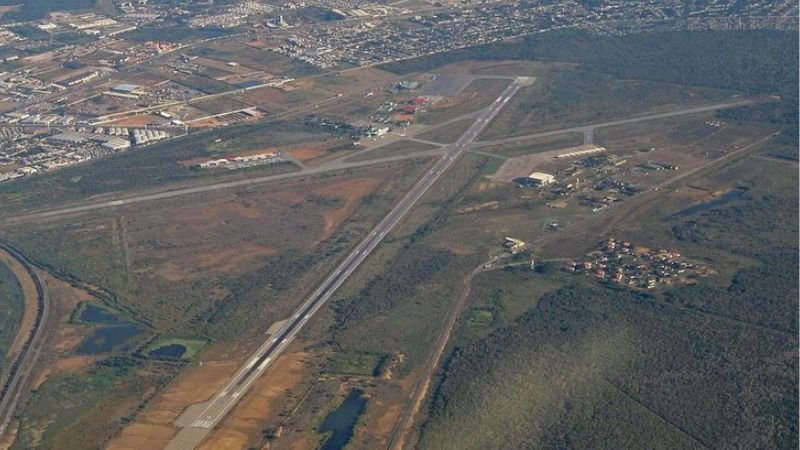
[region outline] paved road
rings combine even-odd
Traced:
[[[39,356],[43,342],[43,330],[49,314],[49,301],[44,283],[31,263],[18,251],[13,247],[4,243],[0,242],[0,248],[19,261],[32,278],[37,289],[37,307],[36,322],[28,340],[22,350],[11,364],[11,371],[7,381],[0,390],[0,436],[2,436],[14,415],[16,407],[22,393],[24,393],[33,368]]]
[[[167,447],[168,450],[181,450],[195,447],[211,429],[223,418],[255,381],[286,348],[316,311],[320,309],[333,294],[359,266],[383,239],[402,219],[427,191],[468,147],[485,127],[517,92],[520,87],[520,81],[513,81],[490,106],[486,108],[469,129],[453,144],[447,148],[442,156],[415,184],[369,234],[322,283],[273,336],[269,337],[234,375],[227,385],[203,407],[189,427],[182,429]]]
[[[360,161],[345,161],[349,156],[332,162],[326,165],[283,174],[263,176],[246,179],[144,194],[131,197],[100,201],[81,205],[68,206],[0,218],[0,222],[19,223],[84,212],[117,207],[143,202],[152,201],[239,187],[286,179],[378,164],[422,157],[434,156],[445,151],[441,149]],[[631,118],[562,129],[490,141],[474,142],[470,145],[470,149],[483,148],[505,143],[520,143],[526,140],[574,132],[583,132],[611,126],[634,123],[734,107],[752,103],[751,101],[744,101],[729,102]]]
[[[324,166],[309,168],[300,171],[278,174],[191,187],[120,198],[79,205],[21,214],[4,218],[0,218],[0,222],[17,223],[39,220],[60,216],[97,210],[124,206],[144,202],[161,200],[225,189],[248,186],[267,182],[312,175],[384,163],[416,158],[435,156],[444,152],[444,149],[433,149],[404,155],[392,156],[355,162],[336,161]]]
[[[558,135],[568,133],[580,133],[584,134],[585,143],[592,143],[594,138],[594,130],[601,128],[629,124],[678,116],[687,115],[729,108],[752,104],[752,100],[740,100],[682,109],[661,113],[639,116],[626,119],[605,122],[572,127],[561,129],[487,141],[480,141],[474,144],[472,148],[479,148],[493,146],[506,143],[521,143],[529,139]]]

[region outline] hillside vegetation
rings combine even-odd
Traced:
[[[556,290],[542,293],[541,285],[565,280],[559,273],[505,274],[505,285],[514,285],[515,297],[529,296],[530,309],[510,323],[492,323],[490,290],[475,288],[469,303],[489,318],[474,314],[466,316],[429,404],[417,447],[423,449],[604,449],[639,448],[662,449],[792,449],[798,447],[798,369],[796,336],[798,331],[798,225],[797,166],[790,162],[751,158],[706,175],[705,182],[716,189],[735,183],[748,188],[748,194],[736,201],[677,221],[664,214],[621,226],[656,242],[675,244],[682,252],[718,265],[722,275],[701,281],[698,285],[660,291],[642,291],[605,287],[581,278],[572,278]],[[797,115],[779,113],[780,101],[764,107],[744,108],[728,113],[727,120],[754,123],[779,123],[788,130],[764,147],[767,154],[790,147],[797,124]],[[739,84],[752,91],[785,90],[794,81],[780,80],[785,69],[774,68],[775,78],[766,83],[743,81]],[[784,51],[770,44],[761,54]],[[480,325],[490,329],[482,335],[470,330]],[[684,65],[676,55],[674,65]],[[732,79],[719,84],[731,87]]]
[[[0,377],[6,369],[6,360],[7,352],[17,332],[22,315],[24,304],[23,293],[20,285],[14,274],[9,267],[0,262]]]
[[[750,93],[785,93],[795,91],[793,87],[798,77],[798,45],[795,32],[760,31],[686,31],[652,32],[622,36],[598,36],[582,31],[562,31],[527,37],[511,43],[500,42],[383,65],[383,69],[398,73],[430,71],[446,64],[470,59],[487,60],[535,60],[579,63],[585,68],[614,75],[623,78],[667,82],[737,90]]]

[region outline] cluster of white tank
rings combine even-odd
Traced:
[[[132,138],[134,145],[142,145],[154,142],[163,139],[168,138],[169,134],[164,131],[160,130],[144,129],[134,129],[132,133]]]

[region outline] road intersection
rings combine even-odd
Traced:
[[[298,171],[188,187],[145,193],[133,196],[103,200],[5,216],[0,219],[0,223],[22,223],[111,208],[116,208],[146,202],[162,200],[220,190],[242,187],[293,178],[317,175],[329,172],[338,171],[409,159],[437,156],[445,152],[441,147],[435,149],[400,155],[358,161],[348,160],[352,155],[331,161],[324,165],[302,169]],[[482,149],[506,143],[521,143],[527,140],[573,132],[585,133],[607,127],[656,120],[683,115],[688,115],[740,106],[752,103],[748,100],[737,100],[636,117],[625,119],[554,130],[494,140],[471,142],[470,149]],[[491,120],[483,120],[482,125],[487,125]]]
[[[218,424],[260,376],[288,346],[308,321],[330,298],[334,293],[360,265],[386,236],[407,214],[426,192],[470,145],[527,80],[519,79],[511,83],[492,104],[481,113],[471,127],[453,144],[447,147],[443,154],[402,198],[368,235],[322,283],[273,336],[269,337],[234,375],[225,387],[203,406],[189,426],[181,430],[165,449],[170,450],[182,450],[194,448],[214,426]]]

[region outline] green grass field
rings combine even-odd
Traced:
[[[487,327],[493,323],[494,317],[494,313],[491,309],[476,308],[472,308],[467,314],[465,320],[466,325],[470,327]]]
[[[325,371],[331,374],[369,376],[377,376],[380,369],[387,357],[385,354],[360,352],[336,352],[329,360]]]

